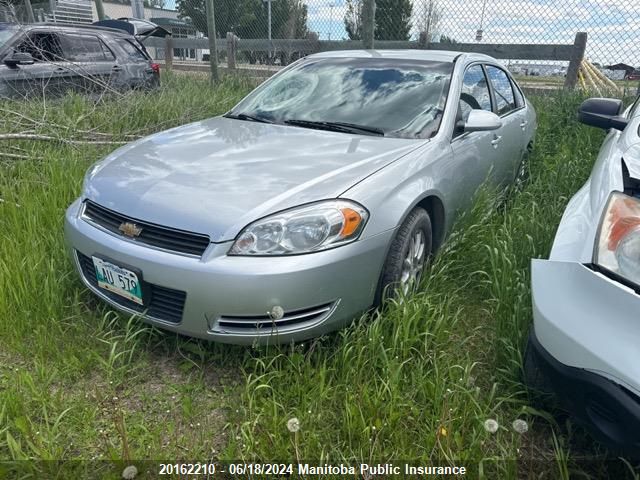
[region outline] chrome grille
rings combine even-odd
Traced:
[[[218,318],[217,324],[215,330],[222,331],[226,333],[242,332],[247,333],[254,331],[263,331],[263,333],[268,333],[272,331],[286,331],[286,330],[320,322],[329,316],[333,311],[337,302],[298,310],[287,311],[281,319],[273,319],[266,313],[263,315],[247,315],[241,316],[223,315]]]
[[[145,282],[149,289],[151,295],[150,300],[146,306],[140,305],[105,289],[99,287],[96,279],[95,270],[92,258],[76,251],[77,260],[84,278],[94,289],[115,303],[136,312],[155,319],[177,324],[181,322],[186,296],[186,292],[171,289]]]
[[[175,252],[193,255],[201,256],[209,245],[211,239],[206,235],[180,230],[162,226],[129,217],[106,208],[87,199],[84,204],[83,216],[89,221],[113,233],[133,241]],[[126,222],[134,223],[142,229],[140,235],[134,238],[125,237],[119,229],[121,224]]]

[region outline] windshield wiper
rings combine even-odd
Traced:
[[[356,133],[380,136],[384,136],[385,132],[379,128],[345,122],[315,121],[296,119],[284,120],[284,123],[288,125],[319,129],[349,133]]]
[[[243,113],[233,114],[229,113],[224,115],[224,117],[234,119],[263,123],[271,124],[275,122],[268,119],[247,114]]]

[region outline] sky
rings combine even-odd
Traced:
[[[622,62],[640,67],[640,0],[430,0],[435,2],[440,15],[437,32],[452,37],[460,42],[475,42],[476,31],[480,26],[484,4],[484,17],[482,21],[483,43],[573,43],[576,31],[588,32],[587,56],[591,61],[606,64]],[[340,39],[347,38],[343,20],[346,10],[346,0],[303,0],[308,6],[308,25],[311,30],[319,33],[321,39]],[[414,8],[413,35],[417,37],[419,24],[429,0],[413,0]]]

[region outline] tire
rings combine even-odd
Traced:
[[[385,299],[397,297],[401,290],[405,295],[415,290],[419,284],[432,252],[432,225],[428,214],[423,208],[416,208],[411,211],[398,230],[388,252],[379,281],[376,296],[376,306],[380,305]],[[416,243],[416,236],[421,233],[424,240],[422,264],[417,281],[409,282],[409,291],[403,291],[405,284],[402,280],[407,268],[405,263],[412,245]]]

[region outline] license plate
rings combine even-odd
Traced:
[[[94,256],[92,258],[95,270],[98,286],[123,297],[138,304],[143,305],[142,294],[142,289],[137,274],[131,271]]]

